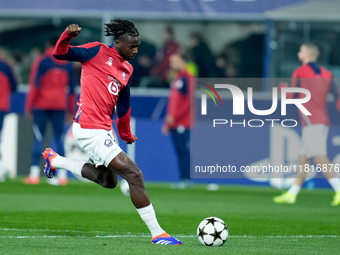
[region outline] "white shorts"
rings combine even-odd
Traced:
[[[90,159],[96,166],[103,165],[107,167],[112,160],[114,158],[123,150],[116,144],[112,134],[112,129],[111,131],[107,131],[103,129],[82,129],[79,123],[73,123],[73,129],[72,127],[73,136],[80,148],[89,155]]]
[[[327,154],[327,140],[329,128],[329,126],[322,124],[315,124],[311,125],[308,125],[302,128],[302,134],[300,150],[300,155],[304,155],[308,158],[311,158],[315,156],[326,156]]]

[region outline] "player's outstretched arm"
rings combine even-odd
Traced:
[[[88,43],[84,45],[78,46],[71,46],[69,45],[72,38],[78,36],[82,29],[79,25],[75,24],[70,24],[65,30],[60,37],[58,41],[55,46],[53,53],[54,58],[60,60],[77,61],[83,63],[89,61],[97,55],[99,51],[101,46],[99,42]]]
[[[55,58],[60,59],[62,60],[68,58],[65,56],[68,52],[70,47],[69,45],[70,41],[73,37],[77,37],[81,30],[81,26],[80,28],[77,24],[72,24],[68,26],[67,27],[60,37],[55,46],[53,53]]]

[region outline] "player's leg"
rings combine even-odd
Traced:
[[[309,159],[310,159],[317,155],[327,155],[327,144],[328,126],[321,124],[315,124],[311,125],[308,125],[302,128],[302,135],[301,140],[299,162],[299,166],[298,170],[294,184],[290,187],[288,191],[282,195],[274,198],[274,202],[279,203],[288,203],[292,204],[296,202],[296,197],[300,191],[305,179],[308,172],[309,166]]]
[[[52,124],[53,132],[54,137],[55,139],[57,150],[59,155],[64,156],[63,134],[65,119],[65,111],[50,111],[50,120]]]
[[[118,182],[118,178],[117,174],[108,168],[102,165],[100,166],[95,167],[93,164],[89,163],[85,163],[82,168],[81,172],[81,176],[98,184],[105,188],[107,188],[112,189],[116,187]]]
[[[107,188],[113,188],[117,183],[117,179],[115,174],[119,174],[129,182],[131,200],[136,207],[138,212],[148,227],[153,237],[153,243],[177,245],[182,243],[181,242],[165,233],[158,223],[155,214],[154,210],[146,192],[142,173],[135,163],[128,157],[114,141],[110,132],[103,130],[96,130],[82,129],[78,123],[73,123],[73,135],[78,144],[90,157],[96,166],[85,162],[69,159],[60,156],[50,149],[46,149],[44,156],[46,160],[45,174],[49,177],[53,177],[53,171],[57,168],[65,168],[73,173],[89,179]],[[105,167],[97,167],[103,165]]]
[[[288,191],[279,196],[274,197],[273,200],[276,203],[283,204],[281,203],[293,204],[296,202],[296,198],[298,194],[300,191],[305,179],[307,172],[305,171],[300,171],[300,169],[304,170],[304,166],[309,164],[309,159],[304,155],[299,155],[298,160],[299,165],[297,174],[296,175],[295,181],[292,185],[288,190]]]
[[[150,230],[152,237],[152,243],[156,244],[175,245],[181,245],[182,243],[177,239],[167,234],[160,226],[157,220],[156,215],[145,188],[143,176],[142,172],[135,163],[122,151],[114,157],[108,166],[110,169],[122,177],[128,182],[130,191],[130,197],[132,202],[136,208],[140,216]]]
[[[340,180],[336,175],[334,171],[334,167],[333,167],[331,162],[327,156],[316,156],[313,158],[315,164],[322,169],[322,172],[326,178],[333,189],[335,193],[333,200],[331,204],[331,205],[336,206],[340,205]]]
[[[165,232],[160,226],[156,218],[155,212],[146,192],[142,173],[135,163],[122,151],[111,160],[107,167],[105,166],[100,166],[96,167],[92,164],[67,158],[60,156],[50,149],[46,149],[44,155],[47,164],[47,168],[56,169],[61,168],[65,168],[73,173],[93,181],[106,188],[114,188],[117,184],[117,174],[121,175],[129,184],[131,200],[135,206],[141,218],[145,222],[149,229],[153,238],[152,242],[157,244],[178,245],[182,243],[177,239],[172,237]]]
[[[115,158],[113,158],[108,167],[110,169],[122,177],[128,182],[130,190],[130,196],[133,203],[137,209],[145,207],[151,204],[145,189],[143,176],[142,172],[138,167],[124,152],[120,152]]]
[[[40,174],[41,170],[39,164],[41,157],[41,150],[45,134],[46,127],[48,119],[48,115],[47,111],[43,110],[33,110],[33,125],[32,123],[33,135],[34,139],[32,147],[32,164],[31,164],[29,176],[25,179],[23,180],[24,184],[39,184],[40,180]]]
[[[190,184],[189,185],[190,175],[190,154],[188,146],[189,136],[189,131],[190,130],[182,128],[184,129],[182,130],[178,128],[176,129],[171,129],[171,135],[174,146],[176,152],[178,164],[180,172],[180,177],[181,181],[177,186],[177,188],[187,188]]]
[[[59,155],[51,149],[49,148],[44,151],[43,155],[46,161],[45,172],[48,178],[53,178],[54,172],[58,169],[64,169],[69,171],[73,174],[87,179],[96,183],[106,188],[112,188],[116,187],[118,181],[117,174],[112,172],[111,170],[104,166],[96,166],[91,163],[84,161],[77,160],[63,157]]]
[[[64,151],[64,131],[65,115],[65,111],[50,111],[50,118],[49,118],[52,124],[53,130],[53,135],[56,146],[56,152],[57,150],[59,155],[64,156],[65,152]],[[67,171],[64,169],[59,169],[57,173],[58,177],[58,178],[49,179],[49,183],[55,185],[66,185],[68,181],[67,176]]]
[[[325,125],[319,124],[318,125],[314,125],[315,127],[315,135],[313,141],[314,141],[318,144],[314,147],[315,151],[313,155],[314,162],[317,166],[318,167],[322,169],[326,169],[326,171],[322,171],[324,175],[327,179],[334,190],[335,191],[335,195],[331,204],[334,206],[340,205],[340,182],[339,178],[336,177],[334,171],[332,171],[331,163],[328,157],[327,156],[327,140],[329,129],[329,127]]]

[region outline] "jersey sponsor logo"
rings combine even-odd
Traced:
[[[122,73],[123,80],[124,82],[126,78],[126,74],[125,71]]]
[[[111,57],[109,57],[109,59],[106,63],[107,65],[112,66],[112,64],[113,58]]]

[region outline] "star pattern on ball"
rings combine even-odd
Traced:
[[[223,240],[221,236],[221,232],[222,234],[223,230],[222,231],[218,231],[215,229],[214,228],[214,233],[210,234],[210,236],[214,237],[214,241],[217,241],[215,240],[219,239]]]
[[[204,230],[205,227],[201,228],[199,228],[199,231],[198,236],[202,238],[203,240],[204,235],[208,235],[207,234]]]
[[[206,222],[207,226],[210,222],[214,227],[216,225],[214,223],[219,221],[217,220],[216,219],[212,217],[213,218],[209,218],[205,219],[207,220],[207,224]]]

